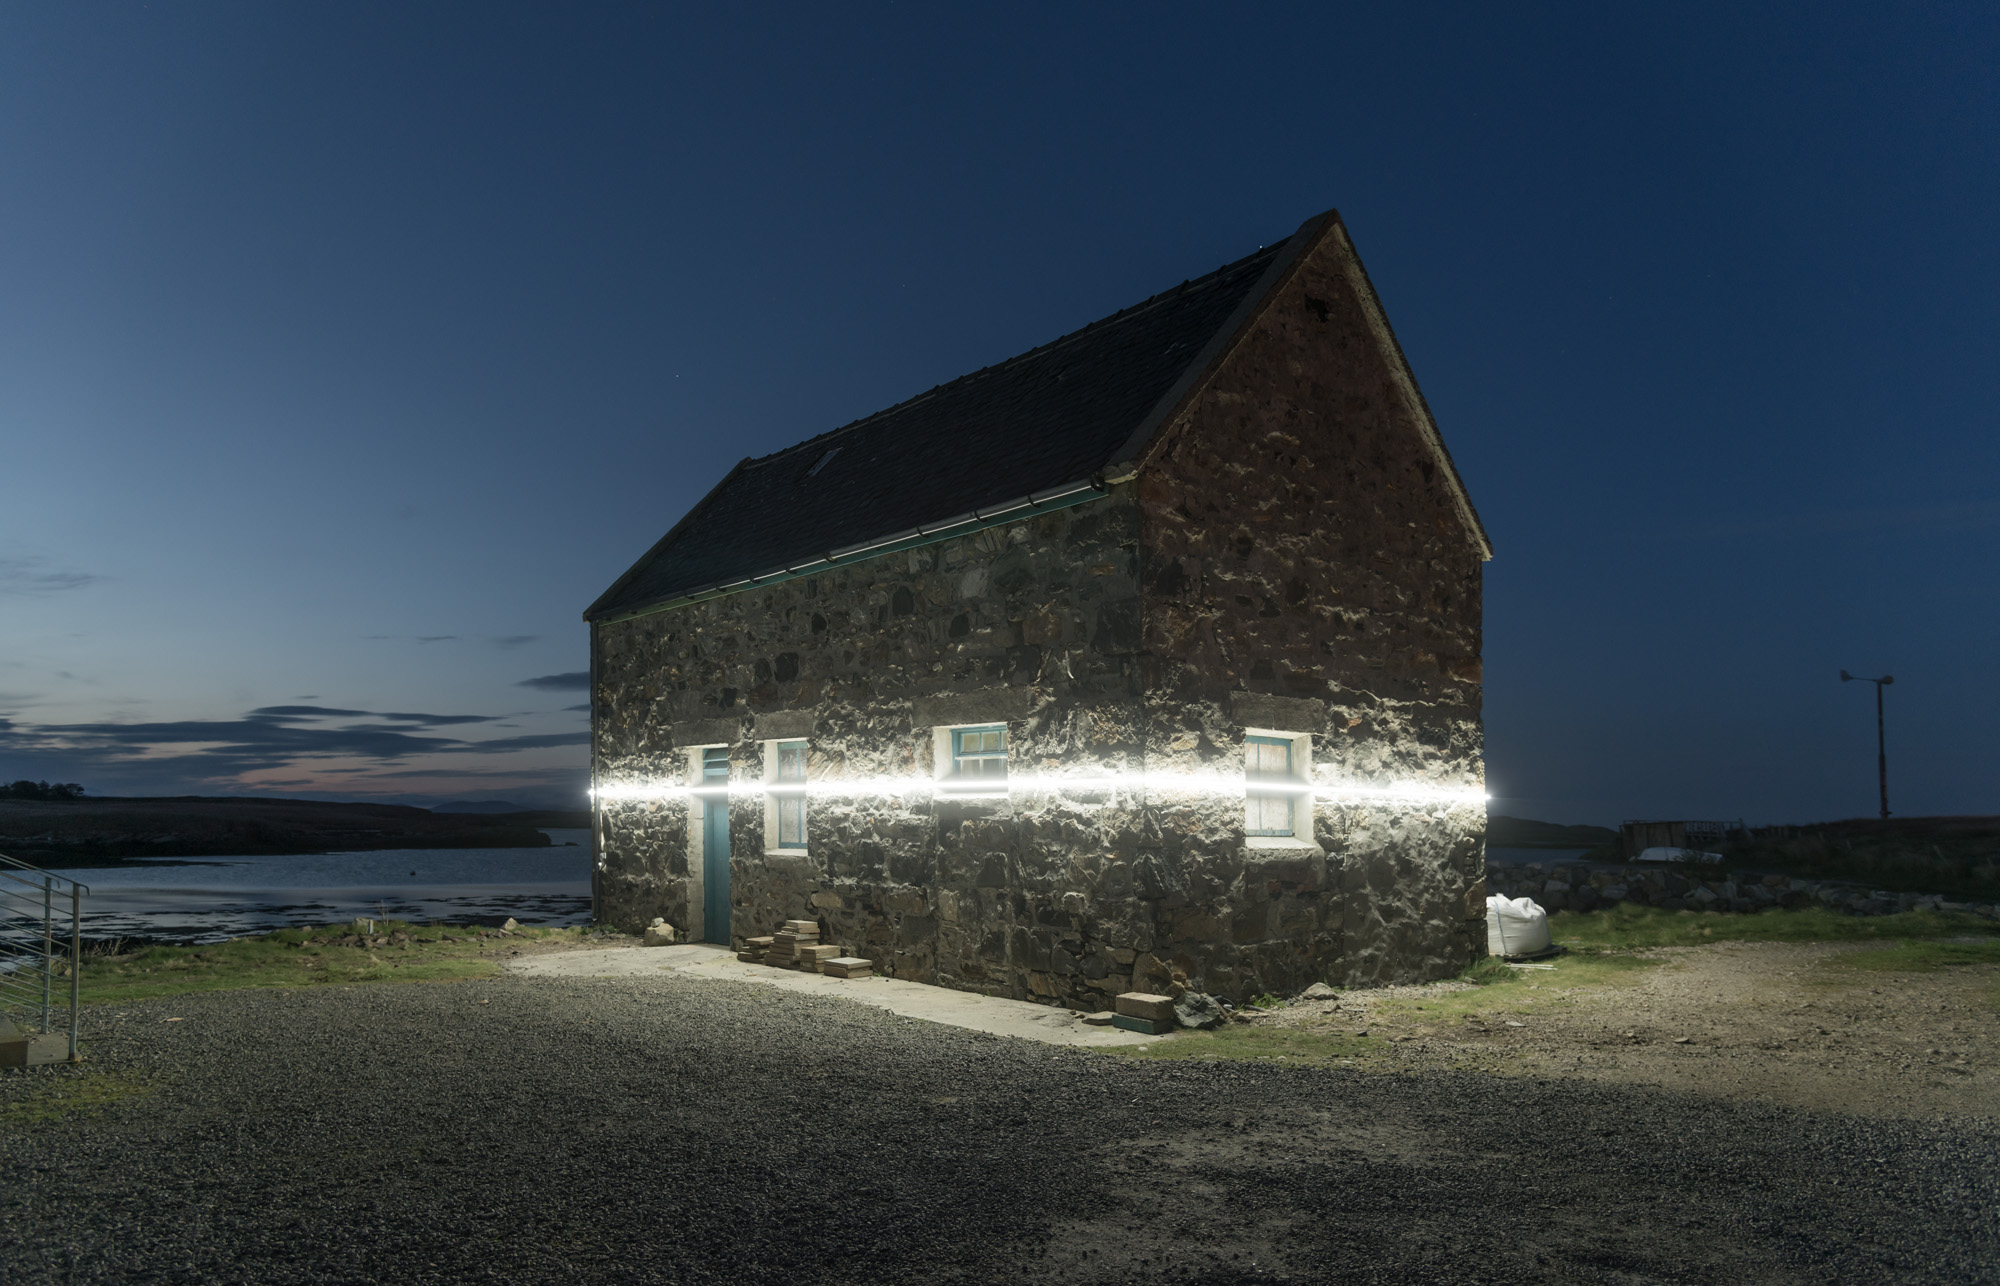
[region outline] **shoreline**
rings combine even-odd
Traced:
[[[47,801],[0,800],[0,854],[45,870],[114,868],[132,865],[135,859],[189,859],[317,855],[326,853],[433,849],[536,848],[553,846],[544,830],[588,827],[588,813],[580,810],[536,810],[500,814],[438,813],[412,806],[237,797],[85,798]]]

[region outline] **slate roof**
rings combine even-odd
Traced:
[[[1299,234],[1031,351],[769,456],[745,460],[585,613],[588,620],[617,619],[753,577],[760,578],[840,551],[1017,499],[1085,482],[1138,444],[1131,441],[1168,396],[1206,365],[1241,324],[1240,313],[1267,293],[1266,281],[1308,233]]]

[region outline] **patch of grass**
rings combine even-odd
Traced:
[[[1557,957],[1551,969],[1518,969],[1497,960],[1482,960],[1457,979],[1475,986],[1428,997],[1373,1005],[1368,1024],[1375,1029],[1367,1037],[1354,1034],[1363,1021],[1357,1012],[1336,1009],[1319,1025],[1229,1024],[1209,1032],[1181,1031],[1168,1040],[1132,1047],[1114,1047],[1106,1051],[1133,1057],[1164,1059],[1189,1058],[1301,1061],[1366,1060],[1388,1052],[1387,1034],[1424,1035],[1444,1026],[1499,1014],[1529,1014],[1542,1007],[1570,1003],[1573,992],[1596,987],[1622,985],[1664,962],[1619,953]]]
[[[1400,1022],[1437,1023],[1501,1013],[1526,1013],[1554,1004],[1568,1003],[1571,993],[1580,989],[1624,985],[1637,980],[1635,976],[1664,962],[1626,954],[1594,953],[1561,956],[1549,961],[1550,969],[1518,969],[1488,957],[1459,978],[1476,986],[1419,1000],[1413,999],[1381,1004],[1375,1010],[1381,1018]]]
[[[84,958],[81,993],[84,1004],[97,1005],[239,988],[308,986],[377,981],[413,982],[478,978],[495,975],[501,966],[487,956],[510,943],[576,936],[580,930],[520,928],[505,937],[482,937],[479,930],[437,926],[414,927],[399,921],[379,922],[384,933],[371,939],[359,939],[346,924],[319,929],[294,929],[200,946],[149,946],[128,953]]]
[[[1146,1059],[1277,1059],[1302,1062],[1324,1062],[1339,1058],[1369,1058],[1384,1052],[1384,1041],[1374,1038],[1302,1028],[1230,1023],[1209,1032],[1181,1031],[1168,1039],[1137,1046],[1106,1046],[1105,1052]]]
[[[1457,980],[1477,986],[1485,986],[1510,981],[1520,976],[1521,971],[1515,969],[1497,957],[1487,956],[1481,958],[1459,976]]]
[[[1627,951],[1666,946],[1686,946],[1723,941],[1814,942],[1886,941],[2000,934],[2000,924],[1973,915],[1919,912],[1867,917],[1842,914],[1824,908],[1772,909],[1748,914],[1676,911],[1623,904],[1605,910],[1585,913],[1559,912],[1550,917],[1550,934],[1559,943],[1582,952]]]
[[[0,1080],[0,1130],[32,1126],[79,1114],[94,1114],[115,1103],[144,1094],[149,1088],[131,1077],[84,1066],[25,1070]]]
[[[2000,939],[1977,942],[1923,940],[1901,942],[1889,947],[1841,954],[1825,962],[1828,968],[1913,972],[1932,972],[1960,966],[2000,964]]]

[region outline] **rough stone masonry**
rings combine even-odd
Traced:
[[[1100,1010],[1119,992],[1160,990],[1174,975],[1219,996],[1430,979],[1455,973],[1484,951],[1481,576],[1487,541],[1338,216],[1328,213],[1287,241],[1048,345],[773,456],[745,462],[591,608],[598,915],[630,929],[661,916],[692,938],[735,941],[803,916],[886,975]],[[951,729],[1004,729],[1004,783],[969,777]],[[780,745],[804,743],[805,788],[785,791],[776,763]],[[780,844],[779,799],[803,811],[802,846]],[[717,809],[727,810],[727,855],[704,852]],[[704,908],[727,881],[726,925]]]

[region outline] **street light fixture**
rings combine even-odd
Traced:
[[[1878,771],[1880,790],[1880,817],[1886,822],[1890,815],[1887,791],[1886,754],[1883,726],[1883,687],[1894,682],[1892,674],[1872,679],[1852,675],[1843,669],[1840,673],[1841,682],[1860,681],[1871,682],[1876,685],[1877,696],[1878,750]]]

